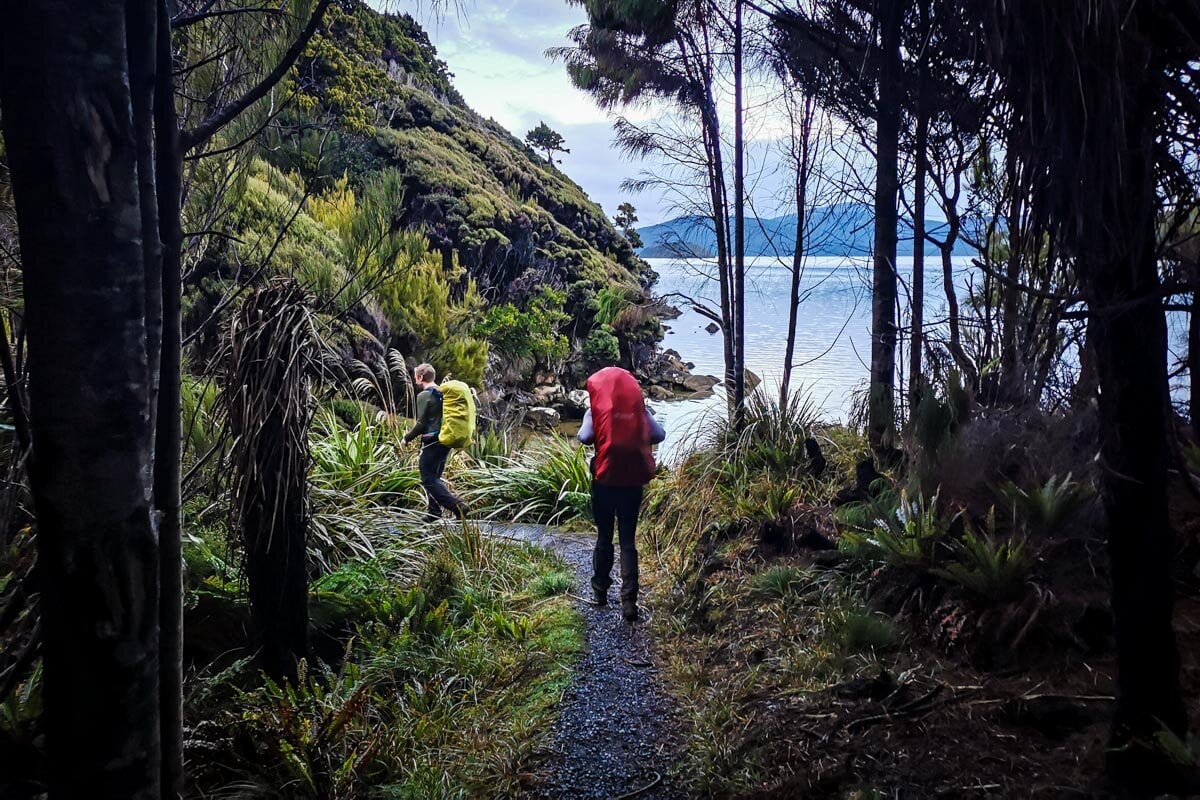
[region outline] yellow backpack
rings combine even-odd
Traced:
[[[440,385],[442,396],[442,420],[438,439],[441,444],[453,448],[466,448],[472,443],[476,429],[476,408],[470,387],[462,381],[448,380]]]

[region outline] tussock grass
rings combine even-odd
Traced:
[[[530,591],[536,598],[547,598],[569,592],[574,585],[574,576],[568,571],[555,571],[546,573],[537,577],[530,586]]]
[[[515,456],[497,459],[496,465],[462,473],[462,481],[466,487],[464,497],[468,503],[490,518],[508,521],[524,521],[551,524],[566,524],[586,517],[590,511],[591,474],[587,451],[582,447],[558,435],[535,442]]]
[[[831,621],[831,635],[843,652],[852,653],[874,652],[889,647],[897,637],[895,626],[889,619],[880,614],[861,608],[850,607],[834,614]]]
[[[790,565],[776,565],[751,577],[749,583],[754,593],[762,598],[779,599],[803,591],[812,584],[813,578],[809,571]]]

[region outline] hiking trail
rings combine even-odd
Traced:
[[[601,799],[673,800],[685,797],[672,770],[677,763],[678,737],[674,705],[661,685],[651,637],[645,625],[646,609],[642,608],[642,620],[633,626],[622,619],[618,597],[621,578],[616,574],[606,607],[594,607],[585,598],[590,596],[592,536],[565,534],[543,526],[519,524],[490,524],[483,527],[487,535],[529,543],[546,548],[561,557],[574,572],[577,583],[572,595],[585,620],[584,651],[561,702],[559,716],[545,749],[534,757],[543,779],[531,789],[530,796],[548,800]]]

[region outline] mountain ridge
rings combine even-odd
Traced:
[[[874,224],[872,207],[862,203],[839,203],[810,210],[813,219],[808,227],[806,252],[808,256],[823,257],[869,256],[873,250]],[[643,258],[712,257],[716,250],[716,240],[711,221],[704,217],[684,215],[664,222],[636,229],[644,245],[636,252]],[[791,255],[794,251],[797,215],[792,214],[767,218],[746,218],[746,255],[750,257]],[[912,224],[908,216],[902,216],[898,225],[898,245],[900,254],[912,252]],[[926,219],[927,231],[934,236],[944,235],[947,224],[943,219]],[[960,238],[952,251],[955,256],[975,256],[978,251]],[[940,252],[934,244],[926,242],[925,255],[934,256]]]

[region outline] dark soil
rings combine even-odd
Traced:
[[[538,778],[529,787],[530,797],[563,799],[628,798],[672,800],[686,796],[672,772],[679,746],[677,713],[661,684],[652,641],[641,621],[632,625],[623,621],[617,600],[620,584],[619,575],[609,594],[609,605],[597,608],[583,598],[590,596],[592,538],[558,533],[536,525],[494,525],[487,532],[546,547],[562,557],[573,570],[579,583],[574,595],[586,622],[585,649],[572,684],[563,697],[558,721],[544,750],[537,754],[531,766]]]

